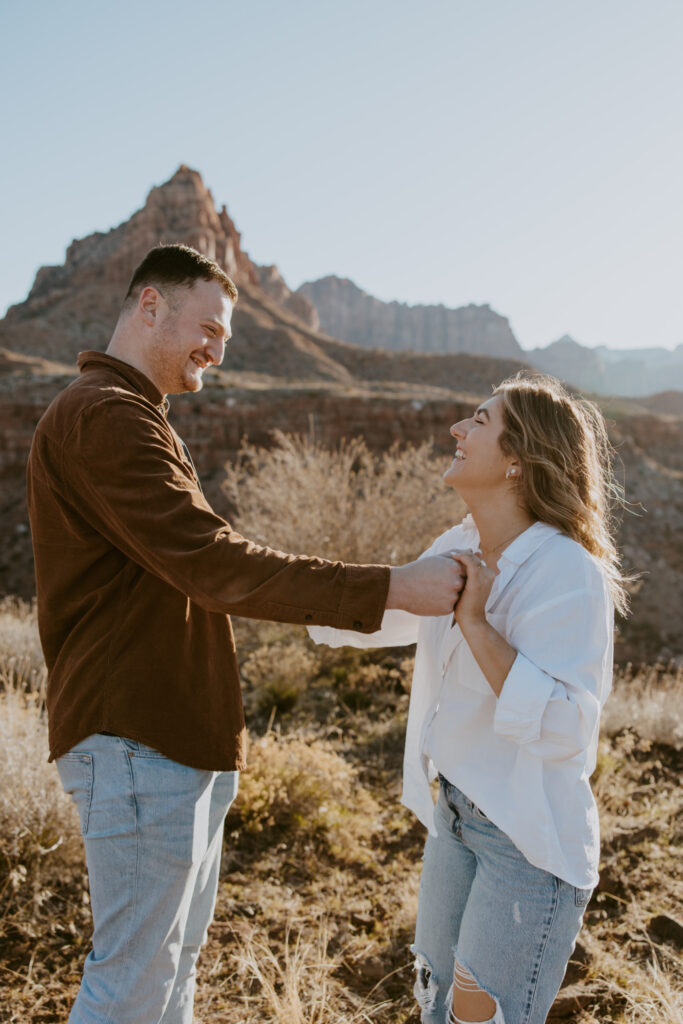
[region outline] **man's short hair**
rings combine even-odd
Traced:
[[[233,305],[238,301],[238,291],[233,281],[221,268],[217,263],[190,247],[182,244],[167,244],[157,246],[151,249],[133,273],[124,301],[124,310],[143,288],[150,286],[157,288],[160,292],[182,286],[192,288],[197,280],[215,281],[220,284]]]

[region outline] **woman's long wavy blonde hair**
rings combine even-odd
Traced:
[[[522,372],[501,383],[493,392],[503,397],[503,428],[499,441],[503,453],[517,457],[521,470],[517,484],[523,504],[534,519],[553,525],[578,542],[601,563],[608,579],[615,606],[624,615],[628,609],[628,596],[614,539],[615,525],[613,508],[624,505],[623,491],[613,475],[614,451],[609,441],[605,422],[601,412],[594,403],[570,395],[556,379],[549,376]]]

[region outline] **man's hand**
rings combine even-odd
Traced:
[[[399,608],[417,615],[436,616],[452,613],[464,584],[465,570],[450,554],[427,557],[403,566],[392,568],[386,608]]]

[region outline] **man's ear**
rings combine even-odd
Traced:
[[[150,327],[154,326],[158,314],[161,297],[160,293],[152,286],[146,286],[141,292],[138,302],[138,311],[145,324]]]

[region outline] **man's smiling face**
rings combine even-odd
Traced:
[[[163,293],[156,289],[147,289],[157,296],[154,326],[146,354],[149,376],[164,395],[199,391],[203,384],[203,372],[207,366],[220,364],[223,360],[225,345],[231,334],[232,303],[219,282],[199,279],[191,288],[183,285],[165,289]]]

